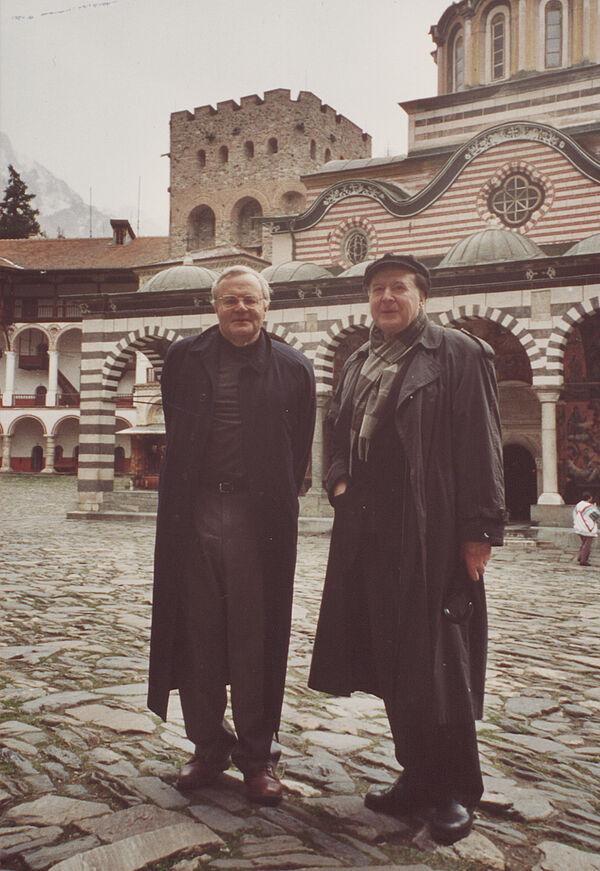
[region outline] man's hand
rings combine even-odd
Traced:
[[[486,565],[491,555],[491,546],[484,542],[470,541],[464,543],[462,547],[462,555],[470,578],[474,581],[480,580],[484,573]]]
[[[346,491],[348,483],[346,478],[340,478],[336,483],[333,490],[333,498],[334,498],[342,494]]]

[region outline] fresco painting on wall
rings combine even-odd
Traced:
[[[562,402],[557,408],[557,426],[559,461],[559,488],[568,505],[577,502],[585,488],[600,496],[600,322],[596,315],[573,328],[566,345],[564,361],[565,385]]]

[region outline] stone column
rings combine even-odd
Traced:
[[[557,505],[564,504],[564,501],[558,492],[557,463],[556,404],[560,395],[558,391],[536,389],[541,406],[542,462],[542,473],[543,491],[538,500],[538,504],[550,504]]]
[[[16,351],[5,351],[6,366],[5,385],[3,400],[3,406],[10,406],[13,404],[13,400],[15,377],[16,355]]]
[[[49,363],[48,384],[48,388],[46,396],[46,406],[56,406],[57,402],[58,378],[58,350],[48,350]]]
[[[526,70],[527,59],[526,55],[527,47],[527,32],[526,28],[527,24],[526,13],[526,0],[519,0],[518,13],[518,30],[517,34],[518,44],[518,71]]]
[[[591,61],[591,42],[592,20],[590,5],[590,0],[583,0],[582,19],[583,28],[582,57],[583,61]]]
[[[333,512],[323,485],[323,480],[325,472],[324,443],[324,433],[325,411],[329,396],[328,394],[317,394],[316,417],[311,459],[311,471],[312,485],[308,492],[301,500],[301,513],[304,517],[323,518],[331,517]]]
[[[42,473],[53,474],[55,473],[55,469],[54,465],[55,459],[55,436],[48,434],[46,437],[46,463]]]
[[[4,473],[6,474],[11,472],[11,443],[12,435],[7,433],[3,434],[2,453],[2,464],[0,468],[0,473]]]
[[[312,479],[312,485],[311,490],[315,495],[324,496],[325,494],[323,487],[324,471],[324,432],[325,408],[327,401],[327,397],[322,394],[317,395],[316,412],[316,417],[311,459]]]
[[[474,76],[474,72],[472,68],[473,59],[472,42],[472,23],[470,18],[467,18],[464,23],[463,63],[463,89],[469,87],[473,81]]]

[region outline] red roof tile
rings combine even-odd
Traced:
[[[115,245],[111,238],[73,239],[0,239],[0,267],[9,265],[2,262],[3,257],[15,265],[27,269],[65,270],[76,269],[125,269],[164,262],[168,256],[168,237],[139,237],[123,245]]]

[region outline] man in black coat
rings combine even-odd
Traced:
[[[497,393],[491,347],[465,333],[429,323],[423,307],[429,288],[429,270],[412,256],[387,254],[366,267],[364,283],[373,320],[369,341],[347,360],[328,418],[332,431],[332,461],[326,485],[336,513],[309,683],[315,689],[343,696],[360,689],[384,699],[398,760],[405,771],[390,788],[368,793],[364,803],[373,810],[401,814],[425,814],[434,838],[449,844],[470,833],[474,809],[483,791],[474,720],[482,715],[487,629],[483,574],[493,546],[502,544],[504,514],[502,457]]]
[[[281,342],[271,340],[262,327],[269,304],[269,285],[259,273],[247,267],[230,267],[216,279],[211,293],[219,325],[173,344],[166,357],[161,383],[167,438],[159,489],[148,705],[165,720],[170,689],[179,689],[187,736],[195,745],[195,753],[179,772],[178,788],[191,789],[212,783],[233,759],[244,775],[250,800],[262,804],[278,804],[283,791],[274,769],[278,758],[271,746],[280,721],[291,619],[292,587],[296,555],[298,496],[309,460],[315,413],[315,393],[312,366],[303,355]],[[235,732],[224,717],[229,683]]]

